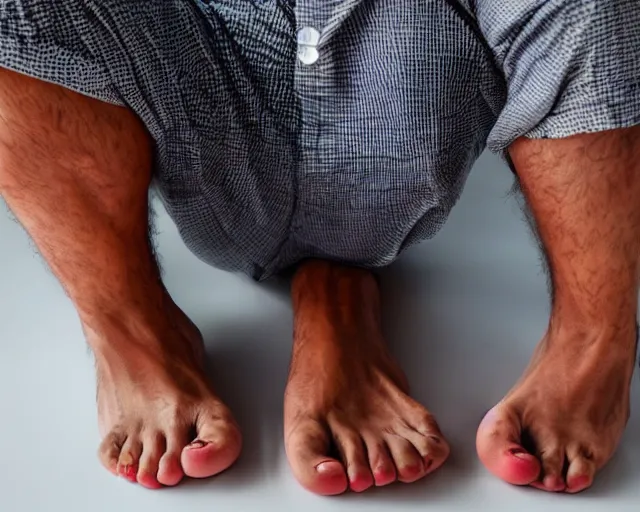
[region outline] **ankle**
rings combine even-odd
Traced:
[[[153,307],[134,305],[130,307],[120,304],[115,307],[92,308],[78,311],[88,343],[95,352],[118,350],[126,350],[134,345],[148,349],[162,351],[179,349],[184,344],[194,344],[201,339],[197,329],[169,297],[162,303]]]
[[[319,321],[325,321],[333,325],[344,324],[355,326],[356,322],[374,325],[379,330],[380,316],[380,291],[376,277],[372,272],[358,268],[351,267],[324,260],[311,260],[301,265],[296,272],[292,283],[291,294],[295,313],[297,318],[314,318]]]
[[[152,286],[137,282],[133,286],[129,286],[118,293],[105,292],[86,293],[71,298],[84,326],[91,326],[98,330],[110,327],[115,324],[131,325],[132,329],[139,325],[153,325],[169,321],[176,306],[172,299],[163,287],[162,283],[157,283]]]
[[[638,339],[638,329],[635,317],[610,322],[606,321],[591,321],[573,317],[555,314],[551,317],[546,338],[548,344],[565,348],[573,347],[577,350],[594,350],[599,353],[612,355],[617,353],[626,358],[631,350],[635,353]]]

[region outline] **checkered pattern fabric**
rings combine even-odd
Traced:
[[[390,264],[406,247],[435,235],[459,197],[471,166],[487,145],[499,153],[519,136],[554,138],[640,124],[640,2],[629,0],[185,0],[0,0],[0,65],[133,110],[144,123],[155,142],[155,185],[188,246],[201,258],[214,265],[263,279],[309,257],[324,258],[372,268]],[[307,51],[303,57],[297,41],[300,32]]]

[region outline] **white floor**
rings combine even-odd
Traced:
[[[0,208],[0,510],[8,512],[55,511],[243,511],[272,510],[339,511],[481,510],[609,511],[637,510],[640,503],[640,460],[640,421],[636,377],[633,415],[619,453],[603,472],[592,490],[573,497],[511,487],[489,476],[478,462],[474,447],[475,429],[484,412],[500,399],[519,375],[547,322],[547,293],[536,250],[513,199],[507,196],[512,179],[506,167],[494,156],[485,156],[476,166],[463,197],[440,236],[410,252],[384,275],[387,331],[390,344],[409,375],[416,397],[435,413],[454,450],[443,470],[423,482],[408,486],[400,484],[359,495],[330,498],[315,497],[300,488],[289,473],[282,446],[282,402],[291,338],[291,310],[286,292],[275,285],[258,285],[240,277],[219,272],[197,261],[182,245],[175,229],[165,215],[160,216],[160,249],[169,290],[205,333],[214,379],[223,397],[232,406],[244,430],[246,446],[240,462],[228,473],[207,481],[191,481],[176,488],[152,492],[114,478],[102,469],[94,455],[99,441],[95,418],[92,364],[73,308],[17,223]]]

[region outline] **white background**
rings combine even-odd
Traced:
[[[278,284],[254,284],[247,279],[215,270],[196,260],[184,247],[174,227],[162,211],[159,216],[160,251],[169,291],[204,332],[214,380],[222,397],[232,407],[244,431],[245,447],[241,460],[228,472],[211,480],[186,482],[177,488],[149,491],[113,477],[101,468],[95,455],[99,440],[95,417],[93,364],[71,304],[20,227],[0,205],[0,508],[5,512],[58,511],[255,511],[264,509],[317,511],[504,510],[610,512],[637,509],[640,505],[640,426],[636,376],[631,421],[617,456],[599,476],[594,488],[578,496],[557,495],[509,486],[491,477],[477,461],[474,442],[476,427],[485,412],[503,396],[519,376],[547,323],[548,297],[537,250],[514,200],[508,194],[512,181],[511,174],[495,156],[485,155],[474,169],[462,199],[442,232],[432,241],[424,243],[383,274],[387,339],[409,376],[415,396],[435,414],[452,446],[452,457],[440,471],[415,485],[398,484],[362,494],[330,498],[315,497],[299,487],[288,470],[282,443],[282,400],[291,343],[291,309],[286,290]]]

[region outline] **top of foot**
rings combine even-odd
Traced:
[[[201,336],[196,327],[178,310],[180,327],[166,329],[164,337],[153,339],[137,339],[124,335],[126,343],[120,343],[112,350],[102,348],[96,355],[98,378],[98,403],[100,427],[104,437],[99,452],[100,459],[108,471],[149,488],[176,485],[185,477],[204,478],[220,473],[233,464],[240,453],[241,437],[237,426],[229,410],[214,394],[204,374],[202,362],[203,348]],[[123,340],[123,333],[104,332],[99,335]],[[100,342],[99,347],[110,346]]]
[[[435,421],[425,408],[408,396],[405,377],[385,349],[380,328],[377,284],[369,273],[321,263],[309,265],[297,274],[293,288],[295,315],[294,353],[285,398],[285,446],[290,464],[296,477],[305,488],[320,495],[334,495],[350,490],[359,492],[374,486],[383,486],[395,481],[413,482],[432,472],[444,463],[449,453],[449,448]]]
[[[629,416],[629,391],[635,356],[634,341],[628,342],[629,350],[615,351],[612,339],[602,346],[585,338],[576,341],[583,347],[571,347],[576,340],[551,339],[548,335],[541,343],[529,367],[520,381],[503,400],[486,415],[479,428],[477,436],[477,450],[482,461],[491,472],[507,482],[517,485],[529,485],[545,491],[577,493],[590,487],[596,474],[613,455],[622,435]]]

